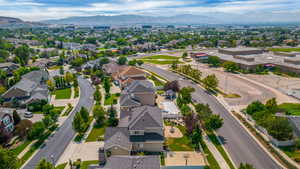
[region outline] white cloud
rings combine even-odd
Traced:
[[[14,0],[16,1],[8,0],[0,0],[0,7],[3,7],[8,6],[6,7],[15,6],[42,6],[46,4],[44,4],[35,2],[31,0]]]
[[[82,7],[63,7],[59,6],[55,7],[50,7],[45,4],[37,3],[33,0],[17,0],[13,1],[9,0],[0,0],[0,13],[3,15],[15,17],[19,17],[26,20],[31,20],[35,21],[47,19],[52,19],[63,18],[73,16],[86,16],[102,14],[137,14],[160,15],[192,14],[215,13],[213,12],[228,13],[234,13],[239,14],[263,12],[270,13],[285,13],[294,11],[294,13],[299,11],[300,5],[300,0],[250,0],[246,1],[240,0],[218,3],[211,5],[199,2],[196,0],[115,0],[108,2],[93,3]]]

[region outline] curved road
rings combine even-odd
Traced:
[[[260,169],[281,169],[281,167],[266,153],[240,124],[228,111],[224,106],[217,101],[216,98],[208,94],[201,88],[196,84],[188,80],[180,80],[183,78],[181,76],[175,73],[167,71],[157,67],[144,64],[142,67],[159,75],[171,81],[175,80],[179,80],[181,85],[186,86],[190,86],[196,89],[192,96],[194,100],[201,103],[208,104],[214,113],[219,114],[223,119],[224,124],[222,128],[217,131],[218,135],[223,139],[225,148],[229,153],[237,167],[242,163],[247,163],[252,164],[255,168]]]
[[[75,108],[72,112],[71,114],[65,121],[56,131],[53,136],[50,136],[48,142],[47,140],[46,145],[41,148],[33,157],[23,168],[24,169],[34,169],[37,164],[38,164],[40,160],[44,158],[53,163],[56,163],[64,151],[65,149],[72,140],[75,135],[75,133],[72,127],[72,121],[74,116],[76,112],[80,110],[82,106],[83,106],[89,110],[92,108],[94,101],[92,97],[94,92],[94,90],[89,81],[80,77],[78,77],[78,82],[80,89],[80,98],[78,103]],[[53,156],[53,158],[50,157]]]

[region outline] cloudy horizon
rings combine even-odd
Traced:
[[[274,15],[282,20],[286,19],[290,21],[299,21],[299,17],[290,17],[293,16],[300,16],[300,1],[296,2],[295,0],[0,0],[0,16],[16,17],[28,21],[38,21],[52,19],[58,19],[76,16],[112,15],[117,15],[132,14],[154,16],[171,16],[183,14],[206,15],[214,15],[214,13],[219,14],[218,17],[222,17],[222,14],[229,16],[231,14],[246,15],[251,14],[254,18],[256,17],[267,18]]]

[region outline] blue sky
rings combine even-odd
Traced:
[[[300,15],[300,0],[0,0],[0,16],[6,16],[17,17],[25,20],[36,21],[48,19],[56,19],[74,16],[110,15],[127,14],[132,14],[151,15],[156,16],[160,15],[165,16],[183,14],[200,14],[212,15],[218,12],[218,16],[234,14],[252,14],[258,16],[266,17],[273,13],[287,18],[291,16]]]

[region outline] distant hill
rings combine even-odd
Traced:
[[[46,24],[45,23],[31,22],[27,22],[17,18],[10,17],[0,16],[0,28],[9,28],[26,27],[35,27],[46,26]]]
[[[191,15],[188,14],[184,15],[180,15],[167,17],[165,16],[153,16],[131,15],[126,15],[106,16],[102,15],[81,17],[83,16],[65,18],[63,19],[51,20],[41,21],[41,22],[49,24],[64,24],[85,25],[91,25],[89,26],[96,25],[123,25],[144,24],[197,24],[201,24],[216,23],[218,20],[212,17],[203,16],[197,15]]]

